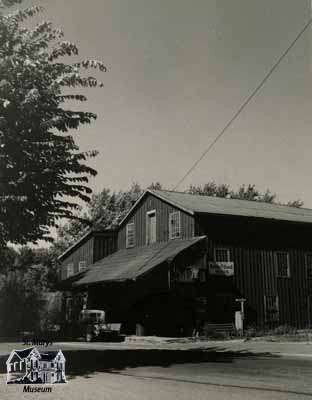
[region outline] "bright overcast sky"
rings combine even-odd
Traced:
[[[172,188],[219,132],[281,54],[304,26],[310,16],[309,0],[52,0],[36,0],[35,4],[42,4],[46,7],[45,17],[64,29],[66,39],[77,42],[82,57],[102,59],[110,70],[103,77],[105,88],[88,91],[89,102],[85,106],[98,114],[98,121],[75,134],[82,150],[97,149],[101,154],[91,163],[98,171],[98,176],[91,183],[95,192],[107,187],[118,190],[128,188],[134,180],[144,186],[159,180],[166,188]],[[312,145],[312,31],[310,29],[235,123],[179,189],[183,189],[191,183],[202,184],[210,179],[236,187],[240,184],[253,183],[262,190],[268,188],[277,193],[282,201],[301,198],[307,207],[312,207],[311,151]]]

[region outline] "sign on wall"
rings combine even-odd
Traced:
[[[208,265],[209,269],[209,273],[212,275],[225,276],[229,277],[234,275],[234,262],[230,261],[232,262],[209,262]]]

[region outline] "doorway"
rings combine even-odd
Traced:
[[[156,210],[151,211],[147,212],[146,223],[146,244],[148,245],[156,242]]]

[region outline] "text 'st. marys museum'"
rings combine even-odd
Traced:
[[[90,231],[76,243],[60,256],[62,285],[64,292],[64,314],[69,325],[75,322],[82,308],[105,310],[109,322],[121,322],[125,333],[135,333],[136,324],[143,326],[146,335],[165,335],[190,334],[197,323],[233,323],[235,312],[239,307],[236,298],[245,298],[245,324],[261,326],[288,325],[304,328],[312,325],[312,210],[250,201],[203,196],[176,192],[147,190],[134,205],[116,230]]]

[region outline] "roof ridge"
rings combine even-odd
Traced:
[[[286,204],[282,204],[273,202],[269,202],[258,200],[251,200],[238,198],[228,197],[224,197],[215,195],[201,194],[197,194],[180,191],[168,190],[151,190],[151,192],[153,192],[157,194],[158,192],[163,193],[175,193],[179,194],[192,196],[197,197],[206,197],[214,199],[229,200],[229,201],[234,200],[235,200],[247,203],[259,203],[264,204],[270,206],[274,206],[283,207],[294,210],[303,210],[312,211],[312,209],[311,208],[303,207],[294,207]]]
[[[31,346],[29,347],[28,347],[24,349],[18,349],[12,350],[16,352],[21,352],[29,350],[36,348],[36,346]]]

